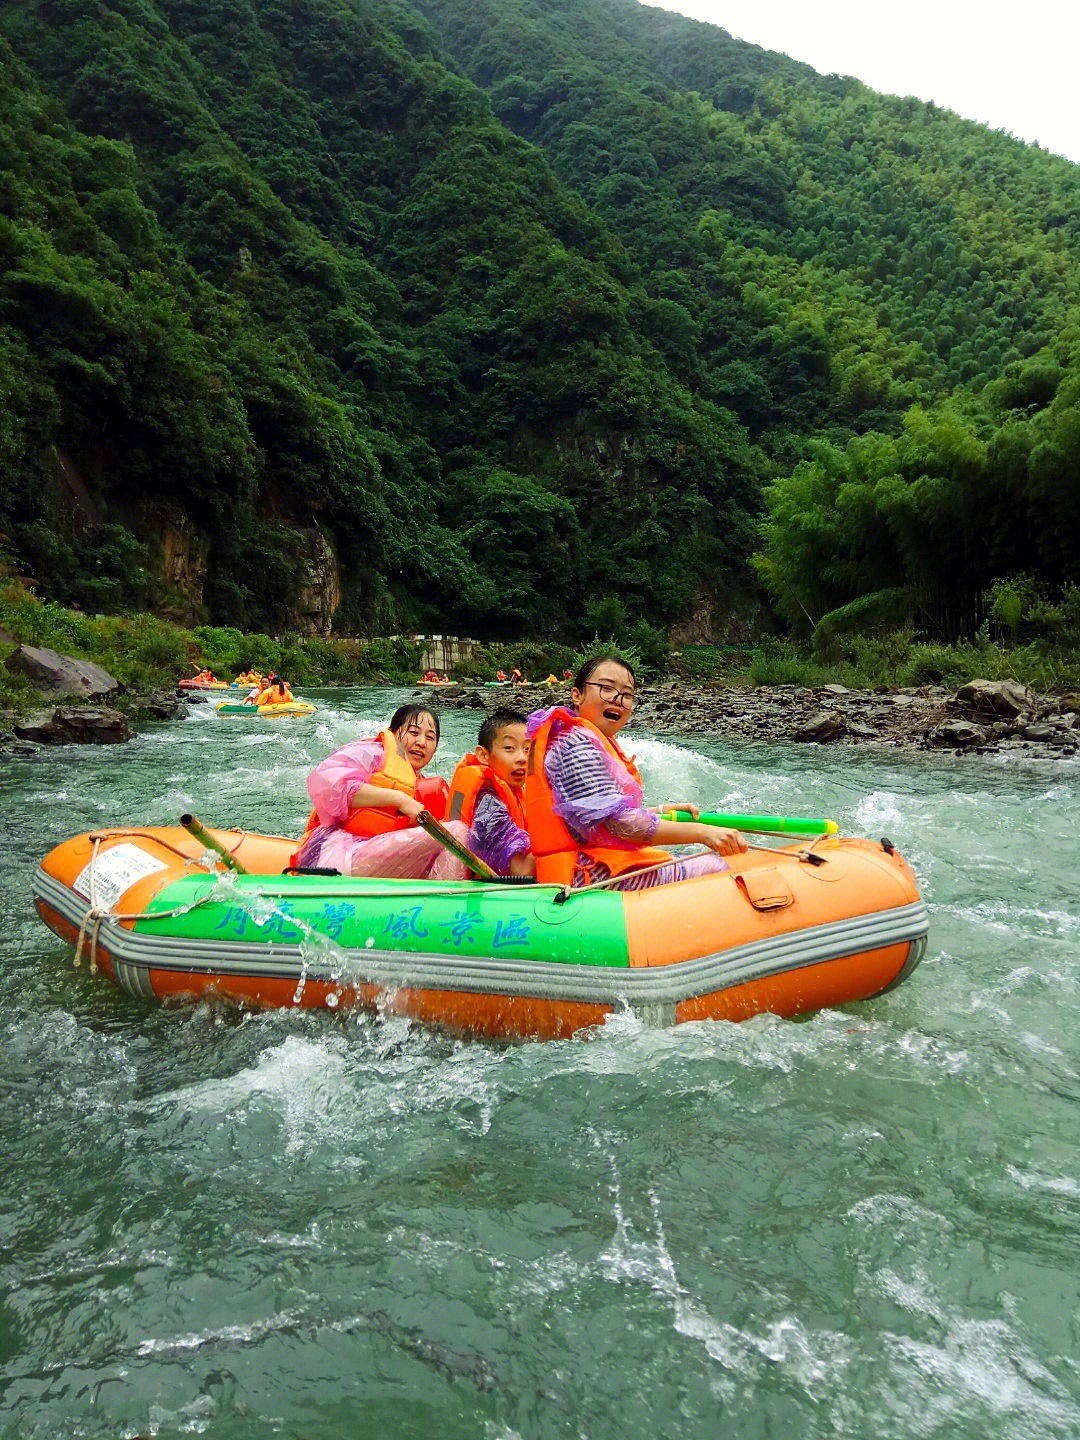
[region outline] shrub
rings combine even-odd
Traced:
[[[203,663],[215,672],[235,674],[244,668],[240,663],[241,647],[245,637],[241,631],[233,627],[198,626],[191,634]]]
[[[596,655],[609,654],[625,661],[639,677],[645,673],[646,667],[641,655],[633,646],[621,645],[611,637],[602,641],[597,634],[593,640],[573,654],[569,667],[576,674],[587,661]]]

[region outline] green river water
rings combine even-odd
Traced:
[[[89,974],[34,916],[30,884],[39,857],[71,832],[124,823],[172,823],[187,809],[210,823],[298,833],[306,814],[305,773],[335,745],[382,724],[407,691],[323,693],[314,721],[220,721],[206,705],[111,749],[70,748],[2,763],[0,1165],[0,1437],[476,1437],[481,1440],[827,1437],[1080,1437],[1080,910],[1075,872],[1080,809],[1077,765],[636,737],[650,800],[693,798],[713,808],[835,815],[845,832],[891,837],[915,867],[932,915],[927,959],[903,987],[874,1001],[792,1022],[706,1023],[652,1032],[627,1015],[570,1042],[508,1045],[468,1042],[370,1016],[151,1007]],[[448,713],[436,768],[444,774],[475,737],[476,714]]]

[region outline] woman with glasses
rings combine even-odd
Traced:
[[[533,714],[527,722],[531,745],[526,787],[528,825],[538,881],[579,887],[617,876],[619,889],[639,889],[727,869],[721,856],[747,849],[739,833],[691,822],[664,821],[644,807],[640,773],[619,745],[616,737],[629,720],[637,697],[636,678],[628,663],[612,655],[598,655],[585,662],[572,683],[570,709],[559,706]],[[677,861],[654,843],[703,844],[714,854]],[[696,816],[696,808],[682,804],[670,808],[690,809]]]
[[[400,707],[379,736],[348,742],[319,764],[307,780],[314,809],[292,863],[302,867],[327,867],[353,876],[452,879],[465,878],[465,867],[416,824],[416,817],[425,809],[441,820],[446,812],[448,786],[445,780],[420,774],[435,756],[440,737],[439,718],[425,706],[413,704]],[[466,828],[455,821],[446,825],[461,842],[466,840]]]

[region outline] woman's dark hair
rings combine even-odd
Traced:
[[[435,729],[437,744],[441,738],[440,723],[437,715],[429,708],[423,704],[414,703],[401,706],[394,712],[389,725],[391,732],[397,735],[412,721],[423,715],[427,716],[432,720]]]
[[[590,678],[601,665],[607,662],[616,663],[627,671],[636,685],[636,675],[632,666],[620,656],[612,654],[601,654],[590,657],[580,668],[573,682],[573,688],[582,693],[586,684]]]

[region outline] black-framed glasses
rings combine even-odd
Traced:
[[[586,681],[585,686],[591,685],[598,690],[601,700],[607,703],[617,703],[628,708],[633,707],[639,697],[635,690],[623,690],[614,685],[600,682]]]

